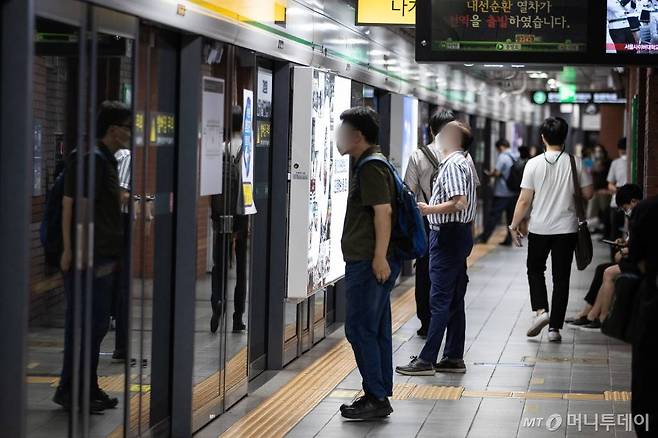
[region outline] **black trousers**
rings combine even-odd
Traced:
[[[233,234],[235,241],[236,283],[234,293],[234,311],[233,316],[234,320],[240,320],[245,312],[246,294],[246,287],[248,244],[248,227],[243,224],[248,224],[248,216],[236,216],[234,220],[236,224],[235,230]],[[222,284],[224,272],[228,272],[228,264],[231,248],[229,248],[228,258],[223,250],[224,241],[231,236],[217,233],[215,236],[215,243],[213,249],[213,266],[211,274],[211,305],[214,310],[224,312],[226,308],[226,298],[223,285]]]
[[[430,306],[430,294],[431,284],[429,272],[429,244],[428,249],[424,256],[416,260],[415,285],[415,296],[417,311],[417,316],[420,321],[423,328],[428,329],[431,317]],[[429,224],[426,217],[424,221],[427,235],[429,236]]]
[[[119,271],[113,306],[116,325],[115,338],[115,350],[121,353],[125,353],[127,348],[129,308],[128,309],[130,284],[130,263],[131,243],[130,228],[132,223],[130,214],[126,213],[122,213],[122,218],[124,229],[124,233],[123,248]]]
[[[496,227],[500,222],[503,212],[505,212],[506,218],[506,225],[511,225],[518,196],[504,197],[495,196],[491,205],[491,209],[485,223],[485,226],[482,234],[480,238],[486,241],[491,237]],[[507,233],[506,242],[511,242],[511,234],[508,229]]]
[[[530,292],[531,303],[533,311],[541,309],[549,311],[548,294],[545,279],[546,264],[549,254],[551,255],[552,265],[553,291],[552,295],[549,328],[561,329],[563,325],[568,302],[571,267],[577,241],[577,233],[549,235],[543,235],[528,233],[528,247],[527,270]]]
[[[593,306],[594,305],[600,288],[602,284],[603,280],[604,271],[608,268],[615,265],[615,263],[604,263],[598,265],[595,270],[595,273],[591,283],[588,292],[584,298],[587,303]]]

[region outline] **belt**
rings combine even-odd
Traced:
[[[452,228],[460,226],[469,226],[473,223],[469,222],[469,223],[460,222],[451,222],[447,223],[435,225],[436,224],[430,224],[430,230],[434,231],[438,231],[442,228],[444,229],[448,228]]]

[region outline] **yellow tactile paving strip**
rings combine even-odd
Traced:
[[[337,385],[356,367],[352,351],[347,341],[343,340],[333,348],[323,357],[317,360],[287,384],[262,403],[254,410],[239,420],[220,437],[225,438],[258,438],[262,437],[275,438],[282,437],[296,425],[301,419],[334,390]],[[396,298],[392,304],[392,327],[395,332],[415,314],[414,288],[411,288]],[[505,229],[499,229],[489,244],[475,246],[468,260],[470,266],[493,249],[505,237]],[[411,395],[409,388],[398,389],[400,395]]]

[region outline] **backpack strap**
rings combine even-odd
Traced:
[[[439,162],[435,155],[434,154],[427,146],[428,145],[420,145],[419,148],[422,152],[425,155],[432,165],[435,171],[439,168]]]
[[[398,191],[397,186],[402,183],[401,179],[398,174],[396,169],[393,166],[383,155],[377,153],[368,156],[361,160],[357,165],[355,169],[356,183],[359,184],[358,174],[361,168],[367,163],[376,161],[385,164],[389,171],[393,180],[393,183],[396,187],[396,192]]]
[[[571,154],[569,154],[570,160],[571,171],[574,189],[575,203],[577,217],[580,224],[586,221],[585,213],[584,208],[584,198],[582,194],[582,190],[580,186],[577,172],[577,168],[574,156]]]

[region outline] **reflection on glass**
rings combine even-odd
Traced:
[[[31,256],[30,330],[28,341],[28,436],[68,436],[69,414],[78,419],[72,424],[80,431],[88,421],[90,436],[105,436],[123,423],[125,365],[115,353],[125,341],[122,320],[126,282],[120,282],[122,262],[125,257],[117,160],[130,145],[132,117],[128,103],[122,100],[121,90],[132,86],[131,63],[132,40],[98,33],[97,81],[106,85],[98,88],[96,98],[98,120],[93,120],[98,140],[90,152],[78,139],[77,112],[86,110],[75,106],[81,90],[86,90],[89,85],[78,77],[78,59],[79,29],[50,20],[38,19],[36,25],[33,91],[34,122],[33,167],[34,181],[32,199],[34,240]],[[74,228],[77,210],[84,201],[75,195],[78,185],[85,194],[89,178],[76,172],[78,160],[88,169],[91,156],[95,161],[95,200],[92,211],[95,217],[94,269],[75,271],[76,259],[73,255],[76,244],[86,246],[87,234],[62,233],[62,229]],[[83,383],[85,374],[89,375],[89,390],[85,392]],[[89,412],[79,410],[82,404],[89,405]],[[79,286],[75,286],[75,275],[79,275]],[[84,311],[88,301],[89,315]],[[80,215],[84,224],[87,216]]]

